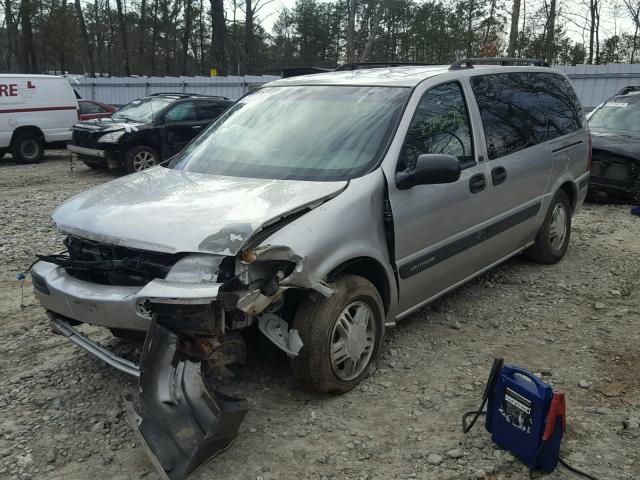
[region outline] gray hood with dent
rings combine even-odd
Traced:
[[[96,241],[136,248],[167,252],[201,252],[234,255],[250,235],[261,227],[303,207],[316,204],[341,192],[347,185],[346,181],[320,182],[229,177],[179,171],[157,167],[150,170],[129,175],[93,188],[73,197],[54,211],[53,220],[62,231]]]

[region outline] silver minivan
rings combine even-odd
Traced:
[[[519,59],[463,59],[450,66],[378,66],[289,78],[272,82],[243,97],[168,164],[117,179],[77,195],[58,208],[52,218],[66,235],[64,254],[43,255],[31,271],[36,295],[47,311],[55,330],[118,368],[140,377],[141,418],[136,417],[142,437],[171,479],[190,472],[207,454],[228,444],[247,408],[241,399],[223,396],[206,380],[204,370],[215,372],[244,354],[241,330],[256,327],[292,359],[292,373],[305,385],[323,392],[342,393],[351,390],[370,372],[388,326],[486,270],[523,251],[533,261],[551,264],[563,258],[569,242],[572,216],[586,197],[590,165],[590,138],[582,109],[565,75],[538,62]],[[108,327],[117,335],[147,331],[140,364],[117,357],[75,328],[80,322]],[[184,432],[185,424],[192,425],[194,452],[184,454],[184,442],[171,433]]]

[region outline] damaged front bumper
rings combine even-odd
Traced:
[[[207,357],[220,366],[236,361],[238,356],[224,355],[225,347],[215,350],[202,347],[202,342],[178,335],[155,320],[151,321],[146,336],[139,365],[118,356],[94,342],[72,326],[65,319],[50,313],[49,317],[53,329],[84,349],[116,368],[138,378],[137,400],[132,394],[124,397],[125,408],[133,427],[155,468],[163,479],[181,480],[228,447],[237,435],[238,429],[249,409],[246,399],[233,397],[218,391],[210,381],[211,365],[203,359]],[[193,353],[195,349],[200,351],[200,359]],[[136,400],[140,407],[138,413],[134,406]]]
[[[133,426],[156,469],[162,478],[173,480],[183,479],[210,459],[228,447],[235,438],[248,409],[246,399],[232,397],[216,390],[208,381],[201,362],[195,362],[180,352],[178,346],[178,335],[153,320],[145,340],[140,363],[139,397],[140,413],[136,413],[131,398],[125,399],[125,406]]]

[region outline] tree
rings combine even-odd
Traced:
[[[518,30],[520,11],[521,0],[513,0],[513,7],[511,17],[511,22],[509,39],[509,43],[507,55],[509,57],[515,57],[516,50],[518,41]]]
[[[95,76],[96,68],[95,70],[93,47],[93,43],[88,34],[81,5],[80,0],[75,0],[75,8],[79,24],[83,42],[86,48],[87,58],[89,62],[89,72],[90,76]]]
[[[212,67],[217,68],[220,75],[225,75],[227,71],[225,57],[225,47],[226,25],[223,0],[210,0],[211,6],[212,34]]]
[[[127,28],[123,11],[123,0],[116,0],[118,22],[119,26],[124,58],[124,71],[126,76],[130,76],[131,72],[129,58],[129,54],[127,42]]]

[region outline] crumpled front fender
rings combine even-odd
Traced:
[[[213,389],[202,375],[200,362],[194,362],[176,350],[179,336],[153,319],[146,337],[140,363],[139,395],[140,413],[135,412],[131,399],[125,399],[125,405],[135,430],[158,472],[162,478],[173,480],[185,479],[193,471],[230,445],[236,436],[238,429],[248,410],[246,399],[231,397]]]

